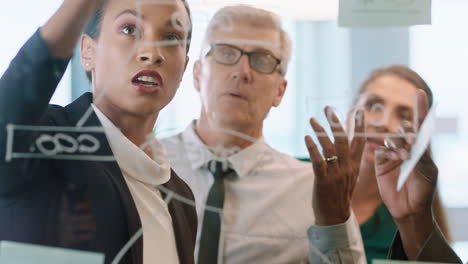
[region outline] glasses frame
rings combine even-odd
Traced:
[[[260,73],[265,74],[270,74],[274,73],[277,68],[277,65],[280,65],[279,73],[284,76],[284,73],[282,65],[282,60],[271,54],[267,52],[255,51],[249,52],[242,49],[236,46],[230,44],[220,43],[213,43],[211,44],[210,45],[210,50],[206,53],[205,57],[211,54],[214,49],[219,46],[226,46],[234,49],[239,51],[240,55],[235,62],[231,63],[227,63],[221,62],[217,60],[213,57],[217,63],[219,63],[225,65],[234,65],[238,63],[242,57],[242,56],[246,55],[248,57],[249,65],[252,69]],[[265,54],[271,57],[276,61],[276,65],[273,68],[271,72],[262,72],[253,67],[251,58],[252,54]]]

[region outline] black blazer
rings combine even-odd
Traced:
[[[47,105],[68,64],[68,60],[61,60],[51,57],[38,30],[22,48],[0,80],[0,240],[7,240],[105,253],[105,263],[110,263],[116,255],[142,225],[134,202],[118,165],[115,161],[99,161],[84,157],[77,146],[66,138],[78,139],[83,133],[93,136],[101,145],[90,154],[94,156],[113,156],[105,134],[101,132],[58,131],[54,128],[67,127],[74,127],[90,108],[93,96],[88,92],[66,107]],[[182,203],[173,199],[169,204],[169,211],[172,218],[179,258],[181,263],[194,263],[193,254],[196,236],[197,220],[195,208]],[[190,200],[194,200],[191,190],[173,171],[170,181],[163,186]],[[22,158],[21,153],[31,156],[41,154],[37,143],[43,139],[41,146],[49,151],[55,148],[48,140],[60,133],[59,141],[68,152],[59,149],[52,155],[46,157]],[[125,256],[121,263],[142,264],[143,246],[141,237]],[[82,127],[103,128],[93,110]],[[52,127],[54,131],[37,131],[38,126]],[[35,127],[12,128],[10,125],[26,125]],[[80,144],[89,147],[93,142],[84,140]]]

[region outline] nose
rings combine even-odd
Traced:
[[[244,54],[240,59],[238,63],[234,66],[235,68],[232,73],[232,78],[234,79],[238,79],[243,82],[250,83],[252,80],[252,76],[251,69],[249,64],[248,57]]]
[[[367,111],[366,114],[366,121],[367,125],[372,127],[375,132],[380,133],[386,133],[390,132],[389,125],[390,125],[389,118],[387,114],[384,109],[380,109],[377,111],[378,110],[372,111]]]
[[[152,43],[150,44],[140,48],[139,52],[137,57],[138,61],[147,64],[151,64],[161,65],[165,62],[165,58],[161,51],[160,47]]]
[[[382,133],[390,133],[394,134],[399,133],[399,128],[401,124],[401,120],[396,116],[395,117],[396,114],[391,111],[390,112],[386,112],[381,114],[378,118],[375,118],[370,120],[371,124],[377,132]]]

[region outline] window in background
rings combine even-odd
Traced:
[[[309,134],[314,136],[308,120],[314,116],[327,129],[327,123],[323,110],[326,105],[334,106],[341,121],[344,122],[348,108],[349,99],[352,93],[350,63],[351,65],[349,30],[338,27],[336,21],[321,22],[297,21],[295,28],[295,33],[293,38],[294,54],[291,73],[295,81],[289,85],[289,92],[293,91],[294,97],[289,110],[281,109],[284,113],[283,120],[277,123],[283,128],[276,131],[278,144],[274,145],[282,151],[297,157],[309,157],[304,141],[304,135]],[[289,134],[281,136],[285,126],[288,126]]]
[[[18,0],[14,1],[2,1],[0,12],[0,24],[4,25],[2,41],[2,47],[0,50],[0,73],[2,76],[9,64],[21,47],[38,28],[44,24],[59,7],[63,0],[32,1],[30,0]],[[68,69],[52,99],[51,103],[62,105],[68,104],[71,100],[71,77]]]
[[[436,135],[433,141],[433,151],[440,168],[440,185],[442,189],[442,197],[446,205],[450,207],[468,207],[468,193],[466,189],[468,185],[468,164],[465,159],[468,148],[468,117],[463,114],[467,106],[466,102],[468,95],[466,77],[468,70],[468,36],[467,32],[468,20],[466,13],[468,9],[468,2],[463,0],[439,0],[433,2],[433,25],[416,27],[411,30],[411,66],[427,80],[434,93],[439,118],[445,118],[455,120],[455,125],[449,127],[453,132]]]
[[[410,31],[411,41],[411,66],[427,80],[434,93],[438,117],[450,120],[443,128],[450,131],[442,134],[436,134],[432,142],[434,156],[439,168],[439,185],[443,202],[448,208],[451,231],[455,241],[454,246],[456,251],[464,261],[468,261],[468,241],[468,230],[465,225],[468,218],[468,164],[466,160],[468,148],[468,117],[465,113],[467,109],[468,88],[466,78],[468,70],[468,36],[467,32],[468,20],[466,13],[468,9],[468,2],[464,0],[434,0],[433,5],[433,24],[429,26],[421,26],[415,27]]]

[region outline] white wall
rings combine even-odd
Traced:
[[[0,11],[0,25],[2,25],[2,32],[0,54],[0,75],[2,75],[7,68],[9,64],[25,41],[37,30],[39,26],[43,25],[61,4],[63,0],[43,0],[39,1],[31,0],[16,0],[12,1],[2,1]],[[52,103],[64,105],[71,101],[71,87],[70,74],[67,72],[59,86],[56,93],[52,99]]]

